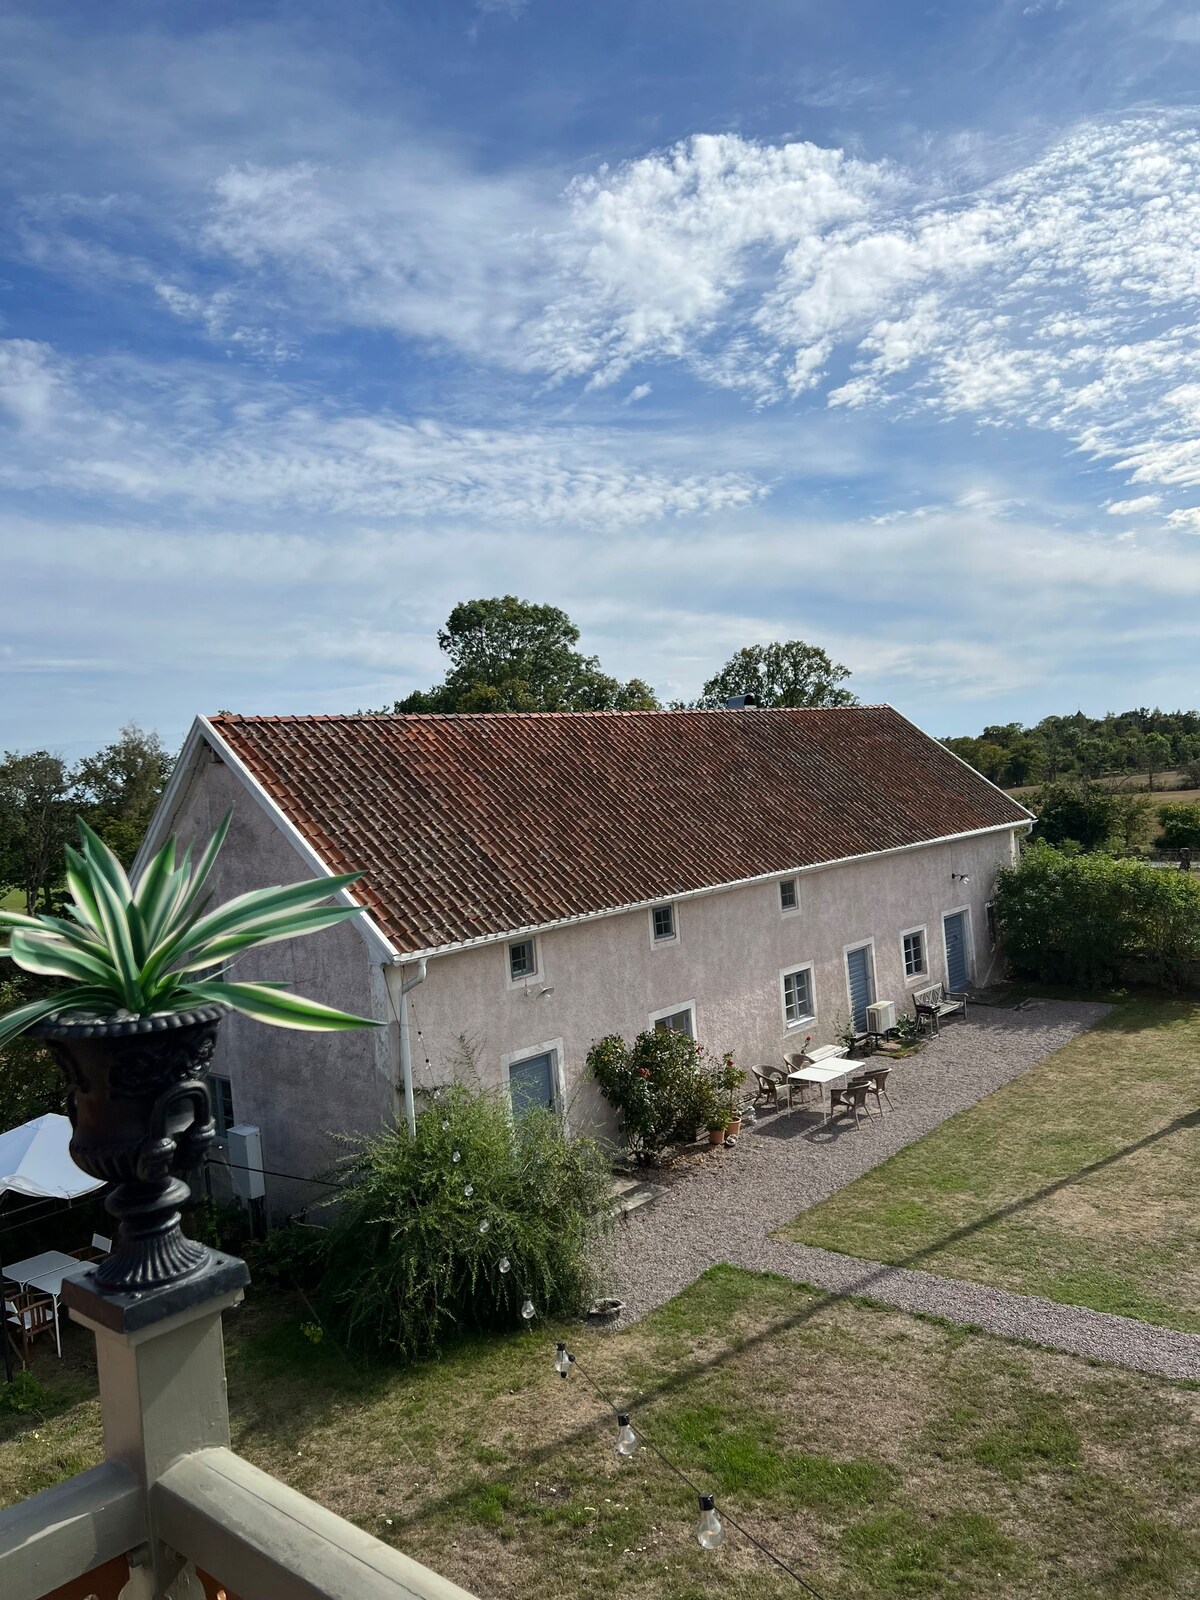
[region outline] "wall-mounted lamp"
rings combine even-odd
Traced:
[[[970,875],[965,873],[951,872],[952,881],[959,881],[965,884],[970,882]]]

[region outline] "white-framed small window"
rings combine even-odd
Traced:
[[[532,937],[510,942],[507,949],[509,982],[515,984],[522,983],[537,974],[537,958],[536,941]]]
[[[214,1123],[218,1139],[224,1139],[230,1127],[236,1124],[233,1099],[232,1083],[229,1077],[217,1075],[210,1075],[209,1080],[211,1091]]]
[[[811,964],[786,970],[781,973],[781,988],[784,1022],[789,1029],[815,1020],[815,996],[813,970]]]
[[[506,1079],[513,1116],[518,1119],[533,1108],[554,1110],[566,1122],[566,1109],[563,1042],[561,1038],[529,1046],[501,1057],[501,1069]]]
[[[695,1008],[693,1000],[685,1003],[678,1003],[651,1014],[649,1020],[651,1027],[657,1030],[670,1030],[683,1033],[692,1040],[696,1039]]]
[[[902,954],[906,981],[929,976],[926,930],[923,926],[904,931],[901,936]]]
[[[798,878],[782,879],[779,884],[779,893],[781,913],[785,915],[798,912],[800,908],[800,899]]]
[[[650,916],[652,944],[660,945],[676,941],[678,934],[676,909],[673,904],[665,903],[652,908]]]

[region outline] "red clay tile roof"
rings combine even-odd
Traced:
[[[1028,813],[888,706],[829,709],[419,716],[214,717],[211,724],[333,870],[366,872],[356,891],[397,949],[409,953],[828,861],[1026,820]]]

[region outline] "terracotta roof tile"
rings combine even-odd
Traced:
[[[359,892],[388,936],[402,952],[433,948],[713,886],[1028,819],[1023,809],[888,706],[829,709],[419,716],[213,717],[212,725],[334,871],[365,870]]]

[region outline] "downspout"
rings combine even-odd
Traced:
[[[410,1029],[407,998],[408,992],[426,979],[427,958],[419,958],[414,976],[402,980],[399,995],[399,1040],[400,1072],[403,1089],[404,1112],[411,1137],[416,1135],[416,1123],[412,1067]],[[399,1096],[394,1091],[394,1121],[399,1122]]]

